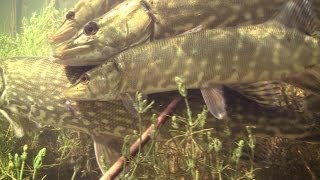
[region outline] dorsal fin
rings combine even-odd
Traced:
[[[320,25],[319,27],[320,22],[318,18],[315,9],[314,0],[289,0],[284,6],[271,22],[275,21],[286,26],[287,27],[296,29],[309,35],[316,36],[320,35]]]

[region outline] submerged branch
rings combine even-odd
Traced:
[[[157,123],[155,127],[155,124],[150,125],[148,129],[142,134],[140,138],[135,141],[130,148],[130,154],[131,156],[135,156],[139,150],[139,147],[142,147],[150,140],[152,131],[154,130],[154,128],[158,128],[160,125],[165,123],[169,114],[173,112],[173,111],[177,106],[181,99],[182,98],[178,97],[171,101],[171,102],[161,114],[159,115]],[[125,164],[126,158],[122,155],[113,165],[100,179],[101,180],[108,180],[113,179],[119,175],[123,168],[124,162]]]

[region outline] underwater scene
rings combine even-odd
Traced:
[[[89,0],[1,0],[0,12],[0,180],[29,180],[46,179],[50,180],[125,179],[193,179],[197,180],[208,179],[255,179],[262,180],[285,179],[320,179],[320,65],[320,0]]]

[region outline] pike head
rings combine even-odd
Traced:
[[[65,19],[62,25],[61,26],[50,38],[51,43],[57,45],[63,42],[70,40],[85,24],[93,19],[102,15],[109,11],[111,8],[120,3],[120,0],[90,0],[92,1],[84,0],[79,0],[72,9],[68,11],[65,17]]]
[[[89,71],[80,76],[80,78],[71,86],[66,90],[64,94],[68,99],[83,100],[102,100],[100,99],[109,100],[120,99],[120,93],[119,89],[121,81],[121,76],[117,64],[112,62],[108,62],[102,66],[104,67],[97,67],[101,69],[100,71],[92,71],[94,72]],[[100,93],[102,91],[105,93]],[[101,83],[106,82],[108,83]]]
[[[111,56],[124,50],[125,49],[138,43],[146,41],[150,37],[152,25],[151,24],[152,20],[145,10],[141,1],[137,0],[127,1],[120,4],[101,17],[87,23],[84,27],[82,32],[70,42],[55,49],[54,54],[57,63],[66,64],[73,66],[95,65],[99,64]]]

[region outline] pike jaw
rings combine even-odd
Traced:
[[[94,36],[86,36],[80,35],[76,40],[65,45],[63,45],[54,50],[54,54],[53,56],[57,59],[53,60],[57,63],[62,64],[66,64],[72,66],[80,66],[93,65],[97,65],[106,60],[109,56],[111,53],[111,55],[117,52],[118,52],[115,48],[107,46],[103,47]]]
[[[49,40],[51,44],[58,44],[66,41],[70,39],[77,33],[79,28],[76,22],[75,21],[67,20],[63,23],[63,24],[61,28],[53,35],[49,38]]]

